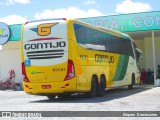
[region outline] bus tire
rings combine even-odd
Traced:
[[[55,99],[56,95],[49,95],[46,97],[50,100],[51,100]]]
[[[97,78],[94,76],[92,77],[91,88],[90,92],[87,93],[87,96],[90,98],[92,98],[96,96],[98,88],[97,90],[98,86],[97,81]]]
[[[133,74],[132,76],[132,80],[130,85],[128,85],[128,89],[133,89],[133,87],[135,83],[135,78]]]
[[[106,84],[105,77],[102,77],[101,76],[99,85],[98,90],[98,96],[101,97],[105,95]]]

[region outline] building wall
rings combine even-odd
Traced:
[[[150,37],[147,37],[145,38],[144,39],[145,54],[145,66],[146,68],[144,69],[148,69],[149,68],[153,70],[153,53],[152,42],[152,38]]]
[[[12,68],[15,72],[15,78],[14,82],[22,83],[20,82],[22,82],[21,67],[20,51],[20,41],[11,41],[13,42],[9,42],[2,46],[2,50],[0,50],[0,80],[6,80],[4,79],[9,78],[9,73],[8,73]]]
[[[155,37],[155,47],[156,49],[155,48],[156,61],[156,65],[160,64],[160,36],[156,36],[158,37]]]
[[[141,68],[142,70],[142,68],[146,69],[146,70],[150,68],[152,71],[153,69],[153,54],[152,41],[152,37],[146,37],[143,39],[139,39],[135,40],[135,41],[137,45],[137,47],[141,49],[144,55],[144,59],[140,62]],[[160,65],[160,46],[159,48],[160,44],[160,36],[155,36],[155,53],[156,59],[155,57],[156,61],[156,67],[159,63]]]

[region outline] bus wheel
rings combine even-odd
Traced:
[[[49,95],[47,96],[49,100],[51,100],[55,99],[56,95]]]
[[[132,80],[130,85],[128,85],[128,89],[133,89],[133,87],[135,83],[135,78],[133,74],[132,76]]]
[[[101,77],[100,80],[98,92],[98,96],[100,96],[101,97],[105,95],[105,91],[106,85],[105,78],[103,77]]]
[[[91,91],[87,93],[87,96],[91,98],[95,97],[97,93],[97,88],[98,88],[97,84],[96,77],[92,77],[91,90]]]

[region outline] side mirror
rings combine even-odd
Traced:
[[[136,48],[136,54],[139,59],[143,59],[143,53],[140,49]]]

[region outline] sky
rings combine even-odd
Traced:
[[[31,21],[40,19],[55,18],[79,18],[92,17],[101,16],[123,14],[153,11],[159,11],[160,9],[160,1],[158,0],[0,0],[0,6],[1,10],[0,15],[0,22],[4,22],[10,25],[13,24],[21,24],[27,21]]]

